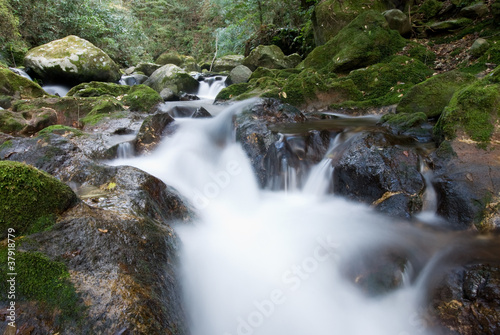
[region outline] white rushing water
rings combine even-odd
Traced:
[[[366,207],[326,194],[321,179],[328,183],[328,157],[320,164],[304,192],[298,190],[292,193],[263,191],[259,188],[248,159],[241,146],[234,141],[231,120],[232,114],[248,106],[249,102],[242,102],[231,107],[213,119],[186,119],[178,120],[180,126],[175,135],[167,139],[150,156],[114,161],[115,165],[133,165],[158,177],[181,192],[197,209],[199,219],[194,224],[181,226],[177,229],[182,241],[182,262],[185,299],[192,335],[297,335],[368,334],[392,335],[427,334],[424,308],[419,305],[423,290],[413,284],[401,272],[402,284],[392,292],[375,297],[365,294],[345,273],[350,264],[377,249],[403,239],[403,235],[394,230],[389,220]]]
[[[196,94],[199,98],[206,99],[214,99],[221,90],[226,86],[225,84],[226,76],[217,76],[213,77],[208,77],[201,81],[199,81],[199,86],[198,93]]]

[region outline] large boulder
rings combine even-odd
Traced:
[[[47,94],[38,84],[5,68],[0,68],[0,107],[7,108],[11,108],[12,101],[20,99],[27,99],[41,97]]]
[[[371,9],[380,12],[394,8],[393,2],[381,0],[366,2],[351,0],[338,1],[336,0],[327,0],[320,2],[315,6],[312,19],[313,25],[315,42],[317,46],[323,45],[336,35],[362,12]]]
[[[272,69],[281,69],[292,68],[299,64],[298,63],[295,56],[285,56],[281,49],[275,45],[261,45],[256,48],[252,50],[248,57],[244,59],[242,64],[248,67],[253,71],[259,67],[262,67]]]
[[[197,89],[199,85],[198,81],[179,67],[175,65],[171,64],[167,64],[156,70],[144,84],[151,87],[159,93],[166,88],[171,89],[175,95],[179,96],[181,92],[193,93]]]
[[[242,55],[227,55],[216,59],[213,65],[212,71],[215,72],[228,72],[239,65],[242,65],[242,63],[245,57]]]
[[[382,14],[370,10],[362,13],[348,25],[342,29],[339,33],[325,44],[314,49],[301,64],[305,67],[310,67],[318,70],[325,69],[325,71],[342,72],[348,72],[352,70],[374,64],[395,53],[405,46],[406,42],[397,31],[390,29],[386,20]]]
[[[98,48],[88,41],[72,35],[62,39],[53,41],[44,45],[31,49],[26,55],[24,63],[26,68],[31,69],[38,76],[44,80],[49,81],[61,82],[66,81],[73,83],[77,83],[93,81],[117,82],[121,76],[119,67],[105,52]]]

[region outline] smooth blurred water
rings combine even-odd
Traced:
[[[281,191],[273,192],[260,189],[247,156],[239,144],[235,143],[232,116],[254,104],[253,100],[239,103],[230,107],[213,119],[178,119],[179,127],[175,135],[167,139],[149,156],[114,161],[115,165],[133,165],[158,177],[181,192],[196,207],[198,219],[194,224],[179,226],[177,230],[183,244],[181,257],[185,302],[189,316],[191,330],[193,335],[226,335],[230,334],[287,335],[377,334],[386,335],[431,334],[432,330],[427,327],[426,310],[423,297],[427,294],[426,280],[412,280],[442,244],[437,237],[406,224],[400,224],[375,212],[366,206],[349,202],[341,198],[326,194],[325,184],[330,182],[328,156],[312,171],[303,191],[288,192]],[[396,273],[388,273],[402,279],[391,291],[376,295],[366,294],[357,284],[358,278],[351,278],[346,274],[354,264],[364,264],[365,259],[377,259],[377,251],[398,250],[409,261]],[[368,275],[377,268],[368,262],[360,275]]]

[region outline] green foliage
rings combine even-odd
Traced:
[[[53,177],[44,172],[40,171],[33,167],[22,163],[7,161],[0,161],[0,226],[4,235],[8,228],[14,228],[18,234],[32,233],[36,231],[32,226],[44,229],[51,224],[47,221],[55,214],[60,214],[77,201],[76,196],[70,188]],[[40,220],[45,222],[36,222]]]
[[[33,47],[71,35],[75,35],[88,40],[105,51],[116,61],[124,65],[133,65],[143,58],[148,58],[142,42],[147,39],[132,14],[128,10],[111,0],[106,1],[96,0],[63,0],[59,1],[41,0],[10,0],[14,13],[23,24],[19,27],[21,35],[28,44]]]
[[[69,280],[70,275],[65,264],[51,260],[45,255],[39,252],[22,252],[16,250],[15,258],[16,282],[16,298],[20,301],[26,300],[31,301],[36,301],[51,309],[57,308],[64,318],[69,317],[76,317],[84,309],[79,303],[79,298],[74,287]],[[1,268],[0,276],[1,300],[7,300],[7,279],[11,279],[6,275],[10,272],[7,267],[8,248],[4,247],[0,248]]]
[[[419,7],[419,12],[423,14],[425,19],[429,19],[437,15],[443,5],[443,3],[437,0],[427,0]]]

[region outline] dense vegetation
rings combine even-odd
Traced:
[[[23,52],[30,48],[70,35],[76,35],[90,41],[105,51],[116,61],[125,66],[135,64],[139,61],[153,61],[164,51],[169,50],[193,56],[199,61],[211,59],[217,47],[219,56],[226,54],[242,54],[252,39],[258,43],[275,39],[278,44],[280,39],[290,39],[291,35],[296,42],[297,50],[307,50],[304,44],[306,34],[311,36],[310,27],[311,6],[316,0],[271,0],[267,1],[257,0],[246,1],[212,0],[197,1],[193,0],[72,0],[0,0],[0,52],[11,65],[21,62]]]

